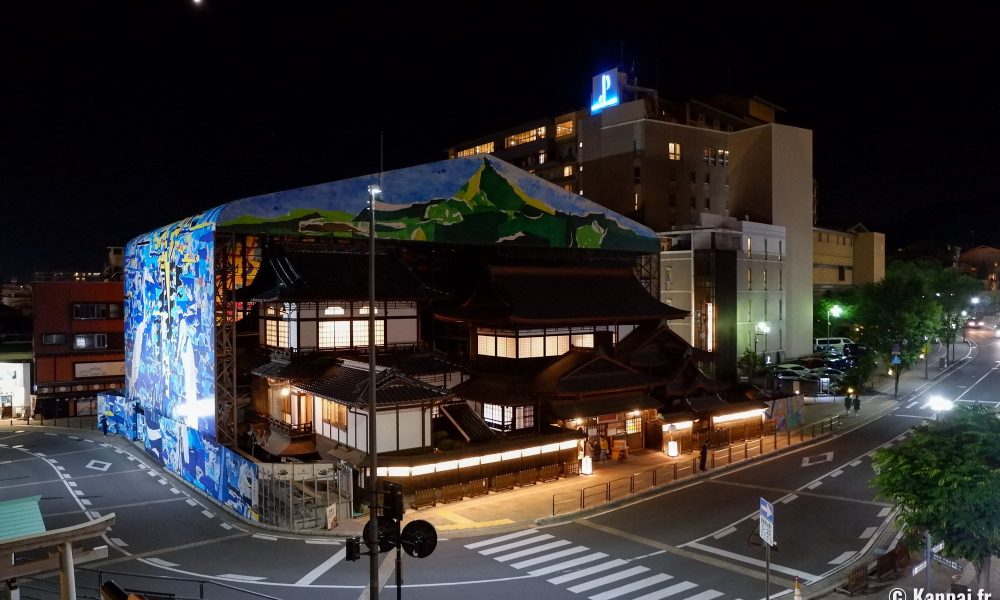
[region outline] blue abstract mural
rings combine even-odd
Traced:
[[[130,241],[126,247],[125,266],[125,338],[127,395],[132,400],[138,400],[145,408],[215,436],[215,368],[213,255],[215,223],[222,206],[159,229]]]

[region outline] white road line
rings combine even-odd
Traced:
[[[719,596],[723,595],[723,593],[715,590],[710,589],[690,597],[689,597],[684,600],[710,600]]]
[[[757,566],[762,568],[766,566],[764,561],[705,545],[696,542],[692,542],[685,545],[688,547],[694,548],[708,553],[723,556],[729,559]],[[792,576],[796,576],[805,582],[810,583],[819,577],[813,574],[777,564],[772,562],[771,567],[772,570]]]
[[[198,503],[193,499],[190,498],[184,501],[191,506],[196,506]]]
[[[850,464],[849,462],[849,466],[854,467],[855,467],[861,464],[861,459],[853,461]]]
[[[256,533],[252,535],[253,538],[265,540],[270,541],[277,541],[278,537],[264,534]]]
[[[557,585],[570,581],[615,568],[628,564],[627,561],[620,559],[615,559],[603,563],[546,580]]]
[[[891,507],[885,507],[880,510],[880,511],[877,516],[881,518],[886,517],[891,511]]]
[[[248,575],[234,574],[222,574],[217,576],[222,579],[228,579],[232,580],[253,582],[260,581],[267,579],[266,577],[252,576]]]
[[[584,546],[575,546],[575,547],[535,558],[510,564],[514,568],[519,569],[554,560],[589,550],[589,548]]]
[[[737,528],[732,526],[719,532],[712,536],[715,539],[719,539],[733,532],[737,531]]]
[[[207,517],[208,518],[214,518],[214,513],[206,509],[206,510],[201,511],[203,515]]]
[[[638,566],[618,572],[567,588],[571,592],[577,593],[589,590],[611,583],[642,573],[649,571],[649,568],[642,566]]]
[[[145,558],[146,561],[160,566],[167,567],[176,567],[180,565],[158,558]]]
[[[689,581],[684,581],[663,589],[655,591],[633,599],[631,600],[660,600],[695,587],[698,585]]]
[[[220,525],[223,528],[227,530],[229,530],[233,528],[230,524],[225,522],[221,522]]]
[[[129,545],[120,538],[114,537],[112,537],[108,539],[116,545],[117,546],[122,547],[126,547]]]
[[[86,493],[82,490],[76,489],[72,492],[77,496],[82,496]]]
[[[565,540],[559,540],[533,548],[531,548],[512,553],[494,557],[498,562],[503,562],[536,554],[571,544],[572,542]]]
[[[844,471],[840,469],[837,470],[830,474],[830,477],[837,477],[842,474],[843,474]]]
[[[340,541],[332,539],[309,539],[305,540],[305,544],[318,545],[340,545]]]
[[[159,482],[162,485],[166,485],[167,483],[168,482],[164,479],[159,479],[158,483]]]
[[[537,529],[529,529],[513,533],[465,545],[465,548],[469,549],[473,549],[504,541],[538,533]]]
[[[346,554],[346,548],[342,548],[332,556],[308,573],[295,583],[296,586],[302,586],[309,585],[334,566],[344,558]]]
[[[840,555],[828,562],[828,564],[839,565],[843,563],[849,559],[857,554],[857,551],[846,551]]]
[[[815,481],[806,486],[806,487],[811,490],[822,485],[824,483],[821,481]]]
[[[623,586],[618,587],[596,595],[590,596],[590,600],[611,600],[620,596],[663,582],[672,578],[670,575],[660,573]]]
[[[180,494],[180,490],[177,489],[173,487],[171,487],[170,490],[173,494]]]
[[[866,539],[870,538],[874,534],[878,527],[867,527],[860,536],[859,540],[860,539]]]
[[[908,409],[911,408],[917,404],[918,404],[919,401],[913,401],[904,406]]]
[[[126,460],[133,461],[133,462],[137,459],[133,456],[131,455],[129,455],[125,457],[128,459]]]
[[[547,540],[552,539],[554,536],[550,534],[545,534],[534,537],[525,539],[478,551],[479,553],[487,556],[501,552]]]
[[[92,504],[92,502],[90,500],[86,499],[81,499],[81,504],[83,504],[85,506],[91,506]]]
[[[78,485],[77,482],[70,481],[65,483],[71,487],[75,487]]]
[[[554,572],[602,559],[608,557],[607,553],[598,552],[588,555],[539,569],[527,572],[533,576],[545,575]]]
[[[65,467],[61,466],[57,466],[56,469],[60,471],[65,471]]]
[[[787,504],[799,498],[796,494],[791,494],[785,498],[780,501],[784,504]]]

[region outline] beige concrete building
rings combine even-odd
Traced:
[[[840,231],[822,228],[813,228],[813,291],[817,296],[829,291],[881,281],[885,275],[885,237],[883,233],[871,232],[861,225],[857,225],[845,231]]]
[[[674,103],[662,100],[655,90],[630,86],[623,74],[613,70],[595,77],[592,109],[566,113],[553,119],[540,119],[512,129],[462,143],[448,151],[452,157],[489,152],[667,235],[676,228],[698,227],[705,213],[784,228],[778,248],[749,250],[783,256],[784,305],[781,349],[790,357],[812,351],[812,243],[813,208],[812,131],[774,123],[780,108],[759,98],[717,98],[709,102],[693,101]],[[739,316],[714,314],[715,319],[751,322]],[[654,280],[651,290],[662,289]]]

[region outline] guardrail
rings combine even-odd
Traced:
[[[649,470],[638,472],[629,476],[586,487],[573,492],[556,493],[552,495],[552,516],[582,510],[693,476],[698,470],[698,457],[678,461]],[[836,415],[799,428],[733,444],[709,453],[706,467],[713,468],[736,464],[767,453],[829,433],[841,427],[841,415]]]

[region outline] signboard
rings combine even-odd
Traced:
[[[894,365],[900,365],[901,363],[901,359],[899,355],[893,355],[891,359],[891,363]]]
[[[326,529],[332,529],[338,525],[337,517],[337,508],[336,504],[331,504],[326,507]]]
[[[593,77],[591,105],[591,114],[596,114],[600,112],[605,108],[618,105],[620,101],[619,96],[619,75],[617,67]]]
[[[944,547],[944,542],[939,542],[939,543],[935,545],[931,548],[932,553],[937,553],[941,551]]]
[[[964,570],[962,566],[957,561],[943,557],[937,554],[933,554],[932,559],[957,571],[961,572]]]
[[[125,365],[124,361],[112,361],[108,362],[96,362],[74,363],[74,378],[107,377],[124,377],[125,373]]]
[[[774,546],[774,514],[773,505],[763,498],[760,498],[759,519],[759,530],[762,541],[770,546]]]
[[[927,561],[925,560],[914,565],[911,571],[911,575],[916,575],[922,571],[927,567]]]

